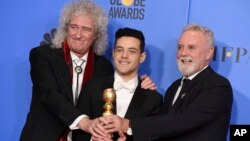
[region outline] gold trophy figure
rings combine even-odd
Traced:
[[[113,88],[108,88],[104,90],[103,95],[103,99],[105,102],[103,116],[113,115],[113,111],[112,113],[113,108],[113,104],[112,104],[116,98],[116,96],[115,92]]]

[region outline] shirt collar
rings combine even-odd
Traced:
[[[75,60],[82,59],[86,61],[84,62],[87,62],[88,54],[90,52],[88,52],[83,56],[80,58],[75,55],[71,50],[70,52],[70,56],[71,54],[72,61]]]
[[[183,79],[188,78],[190,80],[191,80],[202,71],[208,67],[208,65],[206,66],[202,69],[196,73],[192,75],[187,77],[183,76],[182,80]]]
[[[125,82],[117,72],[115,70],[114,76],[114,80],[113,87],[116,91],[122,89],[127,89],[131,92],[129,93],[134,93],[135,90],[138,85],[138,75],[137,75],[133,78],[128,81]]]

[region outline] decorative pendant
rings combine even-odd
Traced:
[[[75,69],[76,73],[80,74],[82,71],[82,70],[81,66],[79,66],[75,67]]]

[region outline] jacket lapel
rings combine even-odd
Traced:
[[[139,79],[138,85],[135,91],[130,103],[126,113],[125,116],[125,118],[129,118],[129,119],[137,116],[136,115],[136,114],[139,109],[146,99],[147,98],[143,91],[144,91],[140,86],[141,82]]]
[[[63,49],[55,49],[55,57],[54,61],[55,60],[53,64],[55,67],[56,72],[55,72],[58,76],[59,79],[60,77],[60,83],[62,83],[62,84],[65,89],[64,89],[67,95],[73,103],[72,85],[72,74],[70,73],[70,69],[67,64],[64,58],[64,56]]]
[[[169,112],[173,110],[173,106],[172,104],[176,93],[178,88],[181,83],[181,79],[179,79],[175,81],[167,91],[165,94],[164,102],[163,111],[165,113]]]
[[[188,96],[187,99],[190,99],[196,96],[201,87],[201,84],[202,86],[204,82],[209,81],[210,77],[211,74],[214,73],[211,67],[209,66],[201,72],[196,76],[193,78],[188,88],[189,89],[189,93],[191,93],[186,96]]]
[[[208,77],[213,71],[209,65],[208,67],[201,72],[191,80],[191,81],[185,88],[185,90],[182,90],[180,94],[178,95],[181,97],[177,98],[177,99],[174,105],[173,104],[174,109],[178,109],[182,107],[183,106],[185,106],[188,102],[189,104],[189,100],[196,96],[198,93],[198,92],[205,81],[208,81],[209,77]],[[176,90],[178,88],[177,86]]]

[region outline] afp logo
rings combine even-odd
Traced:
[[[111,18],[124,19],[139,20],[143,20],[145,15],[144,16],[145,10],[145,0],[110,0],[110,4],[111,6],[109,12],[109,17]]]
[[[250,125],[230,125],[230,141],[249,141],[250,133]]]

